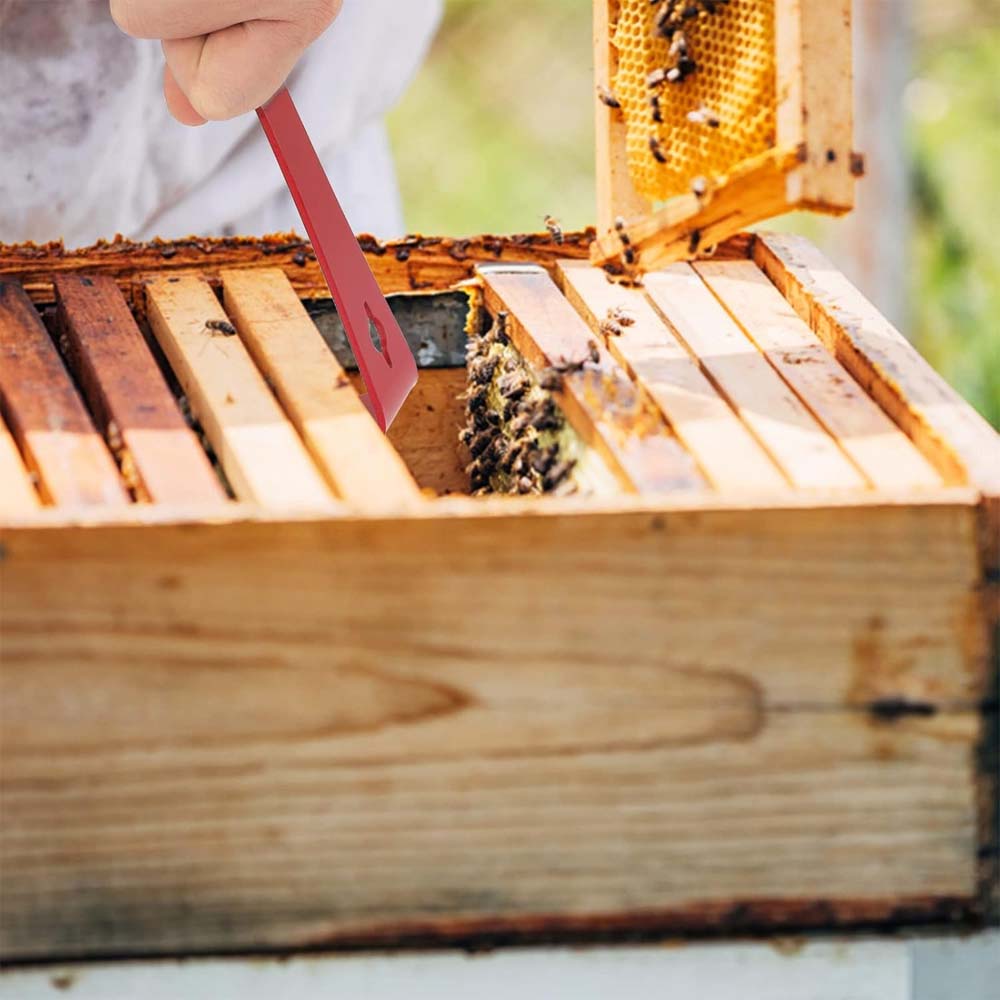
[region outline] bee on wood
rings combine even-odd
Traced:
[[[544,370],[539,378],[539,385],[544,389],[548,391],[560,391],[563,387],[565,381],[563,372],[554,367]]]
[[[637,262],[638,256],[634,248],[630,246],[625,246],[623,253],[623,259],[628,266],[634,266]]]
[[[615,337],[619,337],[625,332],[617,322],[609,318],[605,318],[599,325],[600,332],[607,338]]]
[[[690,254],[696,254],[701,243],[702,237],[701,230],[696,229],[691,232],[689,240],[689,245],[688,249]]]
[[[293,255],[293,263],[300,267],[304,267],[308,261],[305,253],[300,250]]]
[[[623,306],[620,305],[609,308],[607,315],[608,319],[623,327],[629,327],[635,325],[635,317]]]
[[[583,370],[589,359],[590,351],[590,346],[594,343],[591,341],[588,345],[588,357],[578,360],[568,360],[564,358],[552,366],[551,370],[555,371],[563,375],[574,374]]]
[[[694,178],[691,182],[691,192],[699,199],[704,198],[707,193],[708,187],[708,183],[706,178],[702,176]]]
[[[621,105],[619,100],[615,94],[608,88],[603,86],[598,86],[597,91],[598,97],[601,102],[608,107],[614,109],[620,109]]]
[[[558,221],[552,215],[546,215],[544,221],[546,228],[555,242],[559,245],[564,244],[564,233]]]
[[[205,328],[214,334],[218,334],[229,337],[237,335],[237,329],[228,321],[213,319],[205,321]]]
[[[529,477],[522,477],[517,480],[517,493],[524,495],[531,494],[536,492],[535,482]]]
[[[631,241],[630,237],[626,229],[626,223],[624,218],[619,216],[614,220],[614,226],[622,245],[626,247],[630,245]]]
[[[554,490],[560,485],[569,477],[576,465],[575,460],[565,460],[556,464],[547,472],[543,478],[543,489],[547,492]]]
[[[588,348],[588,361],[594,365],[599,365],[601,360],[600,351],[598,346],[595,341],[590,341]]]
[[[657,136],[651,135],[649,138],[649,148],[654,158],[659,164],[666,164],[668,159]]]

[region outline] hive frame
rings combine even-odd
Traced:
[[[636,265],[644,272],[693,256],[750,225],[794,209],[804,209],[838,215],[853,209],[855,180],[863,170],[862,160],[853,150],[853,79],[851,34],[852,0],[776,0],[776,30],[775,43],[777,135],[775,145],[766,153],[734,165],[729,174],[709,179],[708,193],[699,197],[693,193],[675,196],[658,208],[636,191],[629,173],[626,154],[626,127],[621,112],[596,99],[597,204],[598,236],[590,251],[593,263],[606,264],[622,257],[623,241],[614,224],[624,219],[626,239],[636,253]],[[594,54],[597,85],[605,87],[615,74],[617,54],[611,40],[621,0],[596,0],[594,7]]]

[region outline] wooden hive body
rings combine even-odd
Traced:
[[[999,438],[808,244],[788,237],[739,237],[707,261],[650,274],[643,291],[613,286],[585,260],[591,235],[363,243],[382,286],[408,314],[426,370],[386,442],[308,316],[328,316],[321,276],[305,245],[271,240],[0,249],[2,583],[0,953],[6,959],[290,949],[373,942],[503,940],[983,921],[996,875],[997,589],[1000,576]],[[601,497],[470,498],[458,438],[466,295],[477,311],[506,312],[514,345],[536,367],[558,362],[564,344],[598,343],[598,361],[558,390],[569,421],[613,472],[614,489]],[[210,445],[215,467],[176,405],[182,392]],[[614,409],[629,392],[642,404],[641,428]],[[625,308],[632,323],[609,333],[608,311]]]

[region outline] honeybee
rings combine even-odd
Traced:
[[[619,100],[615,94],[609,89],[603,86],[598,86],[597,91],[598,97],[601,102],[608,107],[614,109],[620,109],[621,105]]]
[[[711,128],[716,129],[720,127],[721,121],[718,115],[703,104],[698,108],[689,112],[686,117],[688,121],[694,124],[703,124]]]
[[[544,221],[546,228],[556,243],[560,245],[564,244],[564,233],[558,221],[552,215],[546,215]]]

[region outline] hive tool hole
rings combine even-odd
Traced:
[[[387,364],[391,367],[391,361],[388,354],[387,345],[387,340],[383,324],[379,321],[373,313],[370,306],[366,304],[365,309],[368,320],[369,330],[369,334],[372,343],[375,348],[384,358]]]

